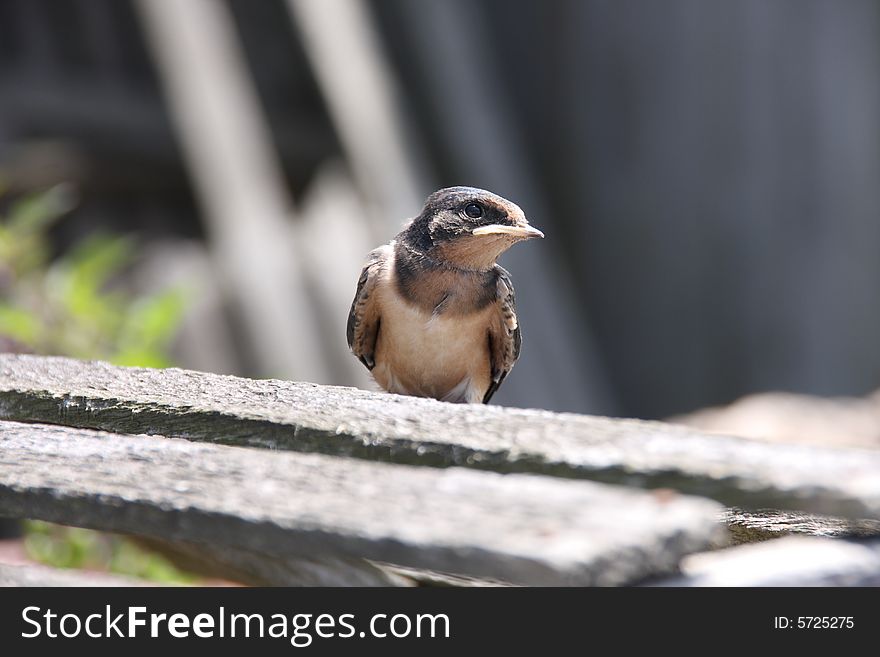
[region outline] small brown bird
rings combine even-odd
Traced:
[[[510,273],[495,263],[497,258],[517,241],[544,236],[529,224],[519,206],[488,191],[467,187],[444,188],[429,196],[420,215],[411,221],[390,243],[371,252],[361,274],[347,324],[347,342],[352,351],[371,372],[376,382],[387,392],[432,398],[450,402],[487,403],[506,377],[519,356],[521,340]]]

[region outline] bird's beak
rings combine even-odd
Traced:
[[[496,224],[477,227],[471,233],[476,236],[487,235],[510,235],[520,239],[543,238],[544,234],[539,230],[526,223],[519,223],[515,225]]]

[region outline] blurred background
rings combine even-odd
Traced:
[[[880,386],[880,11],[876,0],[611,1],[607,0],[185,0],[0,0],[0,348],[239,374],[371,387],[365,371],[346,349],[344,325],[364,255],[393,236],[433,189],[458,183],[487,188],[517,202],[548,239],[515,247],[501,261],[513,273],[524,340],[522,359],[495,399],[499,404],[658,419],[770,389],[828,395],[862,395]]]

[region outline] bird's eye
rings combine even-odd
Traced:
[[[483,214],[483,208],[479,204],[475,203],[469,203],[464,209],[465,214],[472,219],[476,219],[480,218]]]

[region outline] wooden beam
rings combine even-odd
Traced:
[[[346,388],[273,380],[255,380],[178,370],[123,368],[62,358],[4,355],[0,356],[0,418],[102,429],[116,432],[158,434],[225,444],[343,455],[400,463],[445,467],[454,465],[504,472],[524,472],[655,488],[664,487],[715,498],[729,505],[751,509],[778,508],[854,518],[880,518],[880,451],[812,446],[782,445],[701,433],[675,425],[479,405],[460,405]]]
[[[783,586],[790,587],[821,586],[880,587],[880,541],[858,542],[822,538],[790,537],[756,544],[692,555],[684,559],[682,566],[682,576],[659,581],[654,584],[664,586],[763,586]]]
[[[313,454],[246,449],[147,436],[127,436],[47,425],[0,422],[0,514],[202,544],[212,556],[224,550],[251,556],[251,562],[307,563],[311,583],[359,584],[389,584],[391,578],[363,559],[531,585],[622,585],[675,570],[682,555],[707,548],[724,535],[717,518],[721,508],[711,501],[668,494],[653,494],[587,482],[470,471],[458,467],[444,470],[385,464]],[[277,570],[277,583],[301,583],[296,566]]]
[[[859,520],[845,519],[792,511],[781,511],[773,509],[744,510],[733,506],[725,511],[723,519],[731,533],[732,543],[745,543],[762,541],[792,534],[815,536],[851,538],[880,537],[880,520],[863,519]]]

